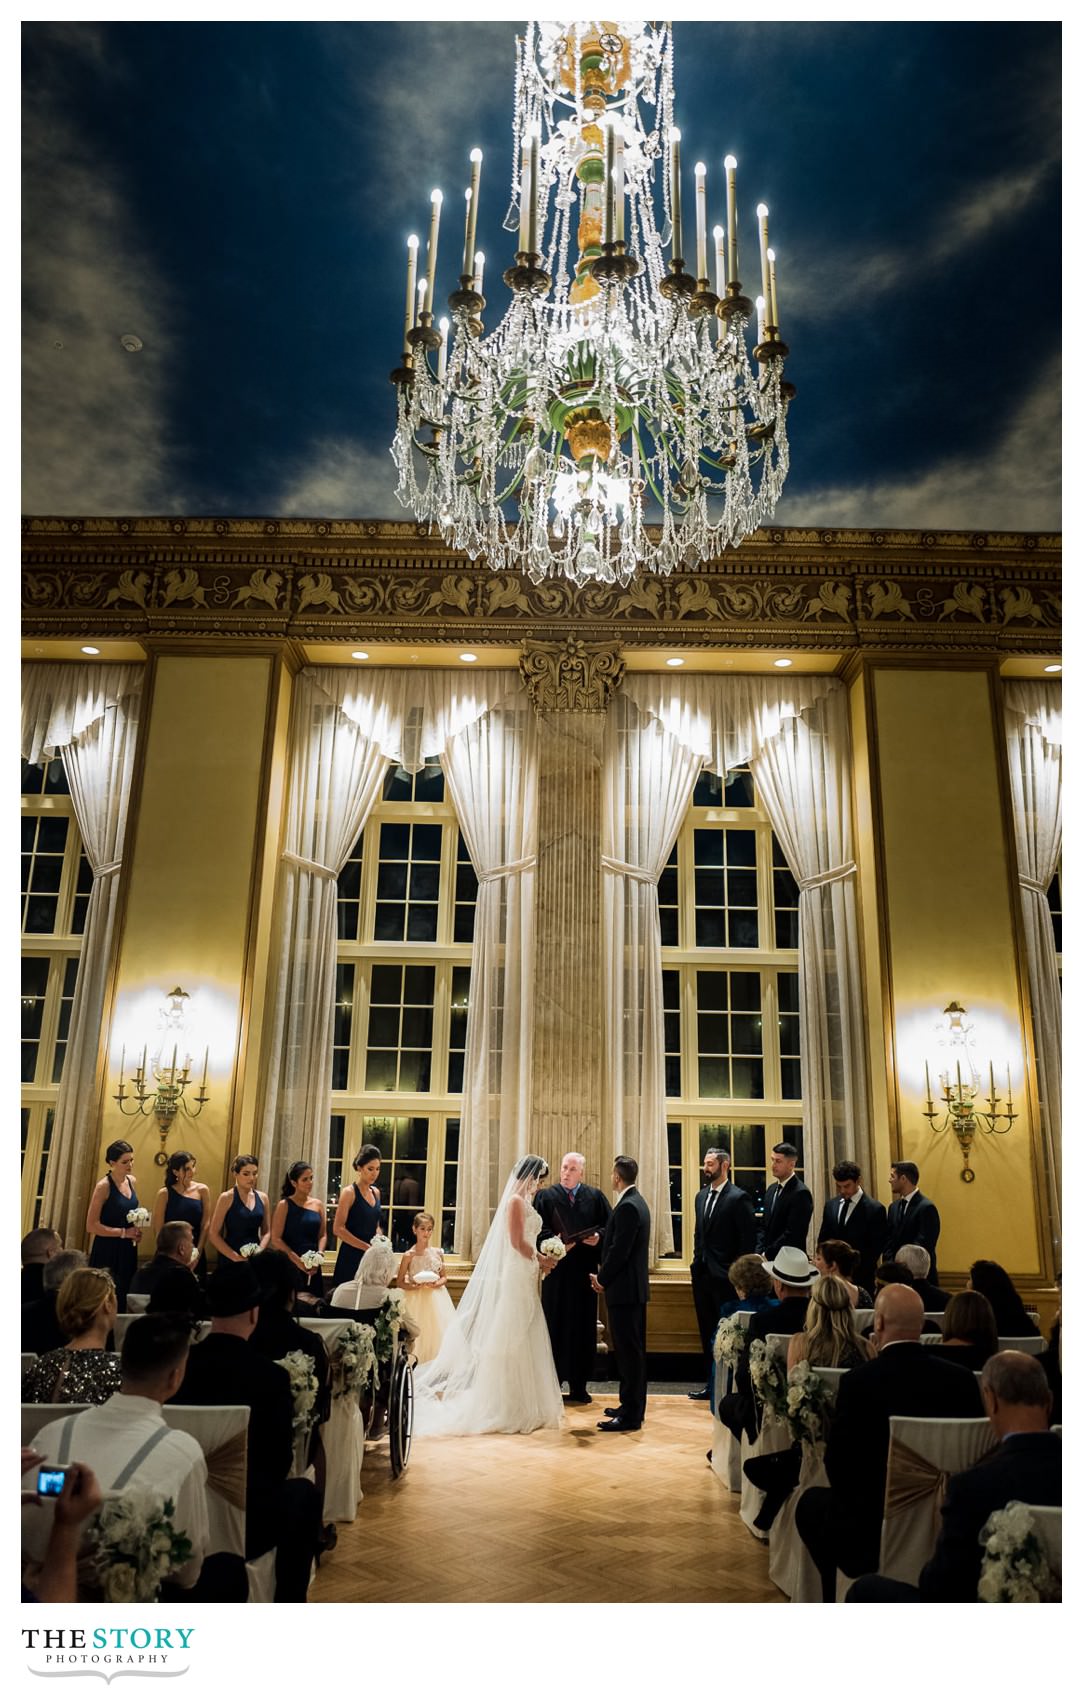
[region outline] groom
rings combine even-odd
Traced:
[[[541,1296],[558,1378],[569,1382],[568,1404],[591,1404],[587,1381],[592,1372],[597,1348],[597,1299],[589,1280],[599,1263],[598,1245],[612,1210],[602,1190],[584,1184],[585,1158],[580,1152],[568,1152],[561,1161],[559,1184],[541,1190],[533,1201],[544,1222],[540,1239],[556,1234],[567,1243],[567,1253],[542,1283]]]
[[[620,1155],[614,1159],[613,1185],[617,1198],[603,1238],[599,1271],[590,1277],[594,1291],[606,1297],[609,1326],[619,1377],[619,1405],[606,1411],[608,1419],[596,1425],[603,1432],[636,1431],[642,1427],[646,1402],[646,1305],[649,1300],[648,1251],[651,1212],[635,1186],[639,1166],[634,1158]]]

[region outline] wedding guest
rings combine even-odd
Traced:
[[[295,1269],[295,1286],[305,1302],[323,1298],[323,1278],[321,1268],[308,1269],[303,1260],[305,1254],[324,1251],[327,1237],[325,1207],[319,1199],[312,1196],[314,1174],[311,1165],[303,1159],[291,1164],[284,1180],[280,1200],[275,1208],[271,1224],[271,1246],[288,1256]]]
[[[415,1251],[403,1253],[395,1284],[403,1294],[406,1313],[415,1321],[419,1331],[412,1348],[417,1363],[422,1364],[435,1358],[447,1327],[454,1314],[454,1307],[448,1293],[442,1253],[431,1244],[435,1226],[434,1218],[426,1212],[418,1212],[413,1219]]]
[[[97,1478],[85,1464],[74,1462],[65,1469],[63,1488],[54,1503],[52,1529],[43,1559],[35,1570],[33,1590],[22,1587],[22,1603],[51,1604],[78,1602],[78,1575],[77,1562],[86,1522],[101,1507],[103,1496]],[[23,1475],[48,1461],[29,1448],[23,1452]],[[24,1503],[42,1504],[40,1496],[24,1495]]]
[[[927,1349],[973,1371],[979,1371],[998,1350],[998,1335],[992,1307],[983,1294],[967,1291],[951,1296],[944,1313],[941,1340],[929,1344]]]
[[[48,1262],[64,1249],[60,1234],[55,1229],[46,1226],[33,1229],[21,1240],[21,1303],[26,1304],[40,1297],[43,1290],[43,1275]]]
[[[772,1279],[761,1257],[754,1253],[746,1253],[734,1260],[728,1271],[728,1279],[736,1294],[735,1298],[722,1306],[720,1313],[720,1320],[739,1312],[756,1312],[777,1308],[779,1301],[775,1293]]]
[[[117,1293],[118,1307],[125,1308],[130,1282],[135,1273],[137,1261],[137,1245],[142,1236],[142,1228],[128,1222],[128,1215],[140,1207],[132,1167],[134,1159],[133,1148],[127,1141],[117,1139],[110,1144],[105,1153],[108,1172],[96,1185],[92,1193],[86,1220],[86,1231],[92,1238],[89,1260],[90,1266],[108,1269],[112,1273]]]
[[[105,1269],[89,1267],[75,1270],[67,1276],[57,1295],[57,1321],[69,1343],[41,1355],[23,1378],[22,1399],[24,1403],[63,1404],[102,1404],[119,1390],[121,1377],[117,1357],[105,1348],[117,1314],[116,1292],[111,1274]]]
[[[23,1306],[21,1317],[21,1350],[25,1353],[42,1354],[65,1344],[67,1338],[57,1321],[56,1304],[59,1290],[67,1276],[87,1263],[86,1253],[80,1250],[62,1250],[44,1266],[42,1294],[39,1298]]]
[[[193,1229],[187,1220],[173,1220],[165,1223],[159,1230],[155,1256],[140,1268],[130,1284],[129,1293],[154,1296],[163,1280],[169,1277],[169,1305],[155,1304],[155,1310],[170,1309],[187,1310],[195,1314],[202,1304],[198,1281],[192,1271]]]
[[[980,1535],[988,1518],[1012,1502],[1056,1507],[1062,1504],[1062,1436],[1050,1432],[1051,1393],[1036,1357],[1010,1350],[990,1357],[981,1375],[981,1401],[999,1444],[973,1467],[950,1477],[941,1509],[941,1525],[934,1554],[923,1568],[916,1587],[874,1574],[862,1577],[848,1590],[847,1603],[977,1602],[982,1558]]]
[[[270,1245],[271,1213],[267,1194],[257,1190],[258,1168],[257,1157],[243,1153],[235,1159],[232,1165],[235,1181],[233,1188],[219,1195],[215,1205],[208,1232],[208,1240],[217,1252],[219,1261],[242,1262],[242,1246],[257,1244],[261,1252]]]
[[[904,1245],[899,1247],[895,1255],[895,1261],[911,1272],[914,1287],[922,1298],[927,1312],[942,1313],[952,1295],[928,1279],[932,1260],[925,1247],[916,1245]]]
[[[847,1242],[835,1238],[818,1242],[813,1261],[822,1274],[832,1276],[840,1280],[846,1288],[852,1305],[858,1308],[872,1308],[873,1300],[865,1288],[857,1285],[853,1279],[859,1264],[859,1253]]]
[[[380,1173],[381,1159],[379,1148],[373,1144],[364,1144],[353,1161],[354,1182],[341,1190],[331,1231],[339,1244],[333,1278],[338,1285],[354,1279],[363,1253],[369,1249],[372,1239],[381,1233],[381,1193],[375,1183]]]
[[[733,1390],[719,1402],[718,1416],[738,1439],[744,1433],[753,1442],[759,1432],[759,1415],[751,1382],[750,1356],[753,1340],[766,1340],[768,1334],[792,1334],[804,1328],[811,1288],[820,1276],[804,1252],[795,1247],[783,1246],[773,1261],[764,1263],[765,1270],[772,1279],[773,1289],[779,1303],[775,1309],[762,1311],[753,1316],[745,1332],[744,1346],[736,1367]]]
[[[859,1262],[855,1277],[860,1286],[871,1291],[874,1280],[874,1272],[887,1231],[887,1214],[884,1205],[864,1192],[861,1185],[862,1174],[859,1165],[851,1159],[845,1159],[835,1164],[832,1173],[837,1197],[825,1205],[817,1237],[818,1242],[828,1239],[844,1240],[858,1252]]]
[[[767,1189],[764,1200],[763,1216],[755,1248],[767,1259],[773,1258],[783,1245],[805,1247],[813,1211],[813,1199],[809,1188],[796,1173],[797,1146],[785,1140],[772,1148],[771,1169],[775,1179]]]
[[[253,1349],[250,1338],[259,1318],[260,1289],[249,1262],[222,1262],[207,1280],[207,1295],[212,1317],[211,1334],[191,1349],[185,1374],[173,1398],[178,1405],[230,1406],[245,1405],[251,1409],[248,1432],[245,1558],[251,1562],[275,1547],[275,1600],[299,1602],[306,1598],[312,1562],[321,1544],[320,1498],[312,1481],[288,1476],[293,1464],[293,1403],[288,1372]],[[139,1324],[130,1326],[126,1340]]]
[[[1022,1300],[1008,1274],[1000,1264],[990,1260],[980,1259],[971,1265],[968,1286],[969,1290],[983,1294],[992,1306],[999,1337],[1007,1339],[1038,1336],[1041,1330],[1028,1315]]]
[[[799,1362],[806,1361],[815,1367],[850,1368],[867,1361],[872,1354],[870,1344],[857,1331],[848,1283],[829,1273],[821,1277],[811,1289],[804,1327],[791,1335],[787,1356],[787,1370],[792,1369]]]
[[[195,1180],[196,1159],[190,1151],[177,1151],[169,1157],[166,1167],[166,1184],[158,1191],[152,1210],[151,1230],[160,1237],[163,1225],[174,1222],[185,1222],[191,1227],[193,1243],[200,1256],[195,1272],[200,1279],[206,1271],[205,1243],[210,1222],[210,1199],[208,1186]]]
[[[1051,1417],[1052,1423],[1059,1426],[1062,1421],[1062,1367],[1061,1344],[1061,1310],[1059,1305],[1050,1329],[1049,1345],[1036,1359],[1041,1365],[1049,1382],[1053,1403]],[[1059,1290],[1063,1281],[1059,1270],[1055,1278]]]
[[[182,1587],[192,1588],[199,1576],[208,1539],[207,1470],[202,1448],[192,1436],[169,1428],[160,1409],[182,1383],[189,1347],[190,1332],[186,1320],[161,1316],[136,1318],[126,1330],[121,1355],[121,1387],[104,1403],[47,1424],[34,1438],[33,1447],[57,1467],[67,1467],[78,1457],[95,1475],[106,1494],[121,1480],[132,1491],[142,1490],[174,1500],[173,1527],[191,1542],[191,1554],[174,1578]],[[53,1521],[51,1509],[44,1505],[23,1510],[23,1548],[40,1562],[47,1549]]]

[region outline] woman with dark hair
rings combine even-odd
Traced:
[[[378,1146],[364,1143],[353,1160],[354,1183],[342,1188],[331,1231],[340,1245],[335,1265],[334,1277],[336,1284],[354,1280],[363,1253],[368,1250],[372,1240],[381,1233],[381,1194],[375,1183],[380,1173],[381,1155]]]
[[[860,1254],[847,1242],[840,1239],[827,1239],[818,1242],[813,1260],[823,1276],[832,1276],[842,1281],[849,1294],[852,1305],[859,1308],[872,1308],[873,1300],[866,1290],[856,1284],[853,1278],[860,1264]]]
[[[92,1193],[86,1220],[86,1232],[92,1239],[88,1262],[91,1267],[107,1269],[112,1274],[116,1290],[118,1308],[125,1309],[129,1284],[135,1272],[137,1261],[137,1244],[142,1236],[142,1228],[128,1222],[128,1214],[140,1208],[132,1167],[134,1160],[133,1147],[127,1141],[118,1139],[107,1147],[104,1157],[109,1171],[96,1185]]]
[[[193,1244],[199,1255],[195,1268],[196,1275],[201,1278],[206,1272],[205,1244],[210,1223],[209,1190],[205,1184],[195,1181],[196,1159],[190,1151],[177,1151],[169,1157],[166,1166],[165,1183],[156,1196],[152,1211],[151,1229],[157,1237],[166,1222],[181,1221],[189,1223],[192,1229]]]
[[[1006,1270],[995,1261],[980,1259],[971,1265],[968,1289],[986,1297],[991,1305],[996,1322],[997,1333],[1000,1338],[1034,1337],[1039,1335],[1040,1329],[1027,1314],[1023,1302]]]
[[[976,1371],[982,1369],[987,1359],[998,1351],[998,1339],[995,1317],[990,1303],[982,1294],[968,1290],[954,1295],[949,1300],[943,1316],[942,1339],[930,1344],[928,1349],[962,1366]]]
[[[256,1189],[258,1162],[254,1155],[242,1154],[233,1160],[232,1169],[235,1176],[233,1189],[219,1194],[209,1226],[208,1238],[216,1250],[220,1261],[243,1261],[242,1248],[247,1245],[255,1245],[264,1252],[270,1243],[271,1213],[267,1194]]]
[[[312,1196],[314,1174],[311,1165],[304,1159],[291,1164],[284,1179],[280,1200],[275,1208],[271,1224],[271,1244],[273,1249],[285,1253],[294,1267],[294,1287],[305,1303],[323,1298],[322,1270],[317,1266],[308,1267],[304,1260],[307,1254],[324,1252],[327,1236],[325,1208],[323,1202]]]

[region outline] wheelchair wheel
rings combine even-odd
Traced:
[[[411,1363],[407,1353],[400,1353],[392,1370],[388,1411],[388,1427],[390,1446],[392,1479],[396,1479],[403,1474],[408,1464],[412,1438],[414,1395]]]

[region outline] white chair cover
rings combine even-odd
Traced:
[[[802,1466],[797,1486],[782,1506],[771,1528],[769,1540],[770,1548],[769,1575],[782,1592],[796,1603],[822,1603],[822,1579],[796,1527],[796,1508],[799,1497],[808,1487],[829,1485],[824,1466],[825,1441],[821,1440],[813,1446],[805,1445],[802,1450]],[[848,1370],[817,1367],[816,1372],[829,1392],[832,1404],[837,1396],[839,1380]]]
[[[271,1548],[257,1559],[245,1563],[249,1588],[248,1603],[274,1603],[275,1567],[277,1548]]]
[[[890,1433],[879,1573],[916,1586],[922,1568],[934,1551],[940,1525],[940,1510],[949,1477],[975,1465],[997,1442],[990,1424],[986,1418],[890,1417]]]
[[[70,1415],[91,1408],[85,1404],[25,1404],[21,1404],[21,1445],[24,1449],[30,1446],[35,1436],[50,1423]]]
[[[743,1434],[740,1445],[741,1487],[740,1517],[757,1539],[764,1543],[767,1538],[762,1531],[755,1528],[755,1519],[762,1508],[765,1494],[744,1476],[743,1466],[748,1459],[788,1448],[792,1442],[788,1426],[772,1412],[765,1410],[761,1414],[760,1432],[751,1444]]]
[[[944,1312],[927,1311],[924,1314],[926,1322],[932,1322],[936,1324],[938,1329],[942,1332],[944,1316]]]
[[[204,1453],[207,1465],[208,1553],[227,1552],[243,1556],[245,1549],[245,1523],[247,1468],[247,1433],[250,1413],[247,1406],[176,1406],[168,1403],[162,1409],[167,1425],[196,1439]]]
[[[1058,1583],[1062,1580],[1062,1507],[1027,1505],[1051,1570]]]
[[[113,1330],[114,1342],[117,1353],[121,1350],[124,1337],[128,1328],[136,1319],[135,1314],[122,1312],[118,1314],[114,1321]],[[210,1322],[205,1320],[195,1325],[194,1340],[198,1341],[204,1339],[210,1331]]]
[[[767,1336],[766,1341],[768,1352],[770,1356],[785,1363],[792,1335],[772,1333]]]
[[[147,1311],[151,1295],[147,1293],[129,1293],[127,1297],[127,1311],[134,1314],[141,1314]]]
[[[1047,1349],[1047,1342],[1040,1336],[1027,1336],[1023,1337],[999,1337],[998,1342],[998,1352],[1011,1350],[1038,1355]]]
[[[360,1477],[364,1454],[364,1429],[357,1397],[345,1397],[335,1392],[332,1398],[330,1415],[323,1429],[323,1442],[326,1460],[324,1519],[333,1522],[352,1522],[356,1516],[358,1500],[362,1497]],[[341,1385],[340,1372],[334,1367],[342,1335],[352,1319],[335,1320],[313,1318],[304,1320],[302,1325],[321,1336],[332,1365],[335,1390]]]
[[[732,1493],[741,1493],[742,1483],[740,1441],[718,1417],[717,1412],[720,1401],[733,1388],[733,1371],[727,1366],[715,1363],[715,1409],[712,1426],[711,1469]],[[746,1328],[753,1312],[735,1312],[734,1318],[740,1326]]]
[[[874,1309],[866,1307],[862,1307],[854,1309],[854,1320],[856,1329],[859,1334],[872,1323],[874,1315]]]

